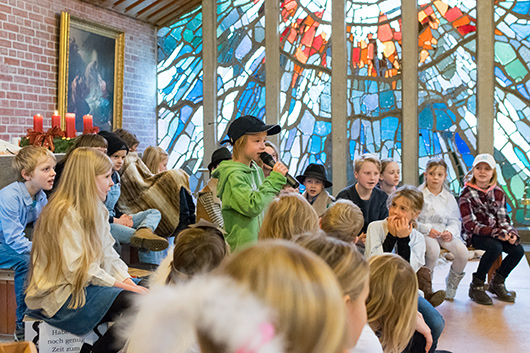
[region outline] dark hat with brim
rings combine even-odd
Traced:
[[[309,177],[321,180],[323,183],[325,188],[331,187],[333,185],[331,181],[327,180],[327,176],[326,171],[324,166],[319,164],[310,164],[306,169],[302,175],[296,176],[296,179],[302,184],[303,184],[306,178]]]
[[[225,160],[229,160],[233,157],[232,156],[231,152],[225,147],[221,147],[221,148],[215,150],[212,155],[211,160],[211,161],[208,166],[208,170],[210,170],[211,171],[214,166],[218,165],[221,161]]]
[[[221,144],[229,142],[232,146],[241,137],[246,134],[250,134],[262,132],[267,132],[267,135],[273,135],[278,134],[281,130],[280,125],[267,125],[261,120],[255,117],[250,115],[240,117],[232,122],[228,129],[228,139],[221,141]]]

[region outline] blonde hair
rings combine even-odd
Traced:
[[[135,134],[132,133],[125,129],[120,128],[115,130],[114,129],[113,133],[123,140],[127,145],[131,150],[135,145],[139,145],[140,142]]]
[[[52,158],[55,162],[55,157],[51,151],[44,147],[25,146],[16,154],[12,161],[12,167],[15,171],[17,175],[17,181],[26,181],[22,176],[22,172],[23,170],[29,175],[33,173],[36,168],[39,164],[45,162],[48,158]]]
[[[375,255],[369,259],[370,276],[369,274],[370,292],[366,304],[368,322],[373,330],[379,335],[384,353],[398,353],[404,350],[412,337],[415,330],[415,319],[417,314],[418,286],[416,275],[409,263],[396,254]]]
[[[229,253],[229,246],[224,239],[224,237],[220,230],[212,227],[189,228],[182,231],[178,236],[175,242],[173,253],[173,259],[171,263],[171,271],[165,283],[177,283],[180,279],[184,279],[199,274],[207,273],[218,267],[223,260]]]
[[[305,248],[312,251],[324,260],[328,264],[335,274],[342,288],[344,294],[350,296],[351,300],[355,300],[359,297],[365,286],[368,284],[369,270],[368,264],[357,250],[355,245],[326,235],[322,230],[314,233],[307,233],[300,235],[295,238],[295,242]]]
[[[474,167],[473,167],[466,175],[464,179],[465,181],[471,184],[476,185],[476,179],[473,173]],[[498,180],[498,176],[496,168],[493,168],[493,172],[492,177],[490,180],[489,185],[490,186],[497,184]]]
[[[62,177],[62,181],[48,204],[44,208],[35,226],[31,259],[32,266],[30,272],[30,277],[27,291],[36,289],[38,280],[31,275],[34,267],[41,266],[48,275],[47,280],[52,283],[57,281],[61,276],[64,261],[61,248],[64,237],[72,236],[62,228],[64,216],[74,209],[80,216],[80,225],[82,229],[82,247],[84,251],[79,261],[80,265],[77,271],[73,274],[72,289],[72,298],[68,307],[73,309],[81,307],[85,304],[85,289],[87,282],[89,265],[102,253],[100,236],[96,232],[96,225],[98,217],[102,217],[99,211],[102,205],[97,193],[96,176],[108,173],[112,167],[112,162],[104,153],[88,148],[83,147],[73,151],[65,166]],[[98,221],[107,222],[106,218]]]
[[[391,158],[384,158],[386,159],[381,159],[381,168],[380,170],[381,174],[384,173],[385,169],[392,163],[397,163]]]
[[[244,134],[244,135],[237,139],[234,143],[232,153],[232,159],[235,160],[239,159],[240,156],[248,140],[249,136],[248,134]]]
[[[76,149],[81,147],[102,148],[107,148],[108,144],[107,140],[102,136],[97,134],[82,134],[76,138],[75,142],[70,148],[63,159],[62,164],[66,162],[72,152]]]
[[[400,197],[404,197],[410,201],[412,210],[419,214],[423,210],[424,200],[423,193],[415,187],[411,185],[404,185],[399,188],[391,194],[389,196],[387,202],[387,207],[390,208],[394,200]]]
[[[275,198],[269,205],[261,226],[258,237],[260,239],[283,239],[290,240],[295,236],[311,230],[315,230],[319,228],[318,220],[318,216],[314,208],[300,194],[294,193],[285,193]]]
[[[380,173],[382,169],[381,161],[374,155],[372,154],[364,154],[354,159],[354,171],[358,173],[362,167],[362,165],[368,162],[375,164],[379,171]]]
[[[349,243],[354,243],[364,224],[364,217],[361,209],[350,200],[340,199],[330,206],[321,217],[321,228],[329,235]]]
[[[323,260],[309,251],[293,243],[282,240],[271,240],[260,242],[235,254],[221,266],[221,272],[231,277],[245,286],[277,312],[277,331],[284,336],[288,353],[342,353],[345,347],[346,317],[344,303],[339,285],[333,273]]]
[[[159,165],[164,159],[168,158],[168,153],[163,149],[161,147],[149,146],[144,151],[142,158],[142,160],[153,174],[157,174],[158,172]]]

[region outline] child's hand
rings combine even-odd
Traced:
[[[133,225],[133,221],[131,216],[124,214],[119,218],[114,218],[114,223],[122,225],[128,227],[132,227]]]
[[[442,233],[434,229],[431,229],[428,235],[432,238],[436,238],[440,237]]]
[[[406,219],[402,218],[394,218],[393,222],[393,226],[395,230],[395,233],[390,233],[399,238],[405,238],[409,236],[412,231],[412,229],[409,223]]]
[[[357,238],[355,244],[364,245],[365,245],[365,243],[367,235],[366,233],[361,233]]]
[[[452,233],[446,230],[441,233],[441,237],[442,241],[446,242],[450,242],[453,238],[453,237]]]
[[[424,336],[426,340],[426,344],[425,348],[426,352],[429,352],[433,342],[431,331],[429,327],[425,322],[421,313],[417,311],[416,323],[415,327],[416,331],[417,331]]]
[[[136,286],[129,286],[131,287],[130,291],[140,294],[147,294],[149,293],[148,289],[142,286],[134,285]]]
[[[288,169],[282,162],[276,162],[272,170],[281,174],[284,176],[288,173],[289,170]]]

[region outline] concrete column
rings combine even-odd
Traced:
[[[203,167],[206,168],[210,161],[210,157],[214,150],[218,147],[217,128],[217,33],[217,6],[215,0],[202,0],[203,27],[203,100],[203,136],[204,150]]]
[[[331,103],[332,117],[332,159],[333,193],[335,194],[343,188],[347,186],[347,163],[353,163],[349,158],[346,129],[347,115],[347,79],[346,22],[345,15],[346,9],[344,0],[332,0],[332,33],[331,40],[332,74],[331,87],[332,99]]]
[[[266,124],[279,124],[280,118],[280,68],[280,51],[279,28],[279,15],[280,17],[279,2],[276,0],[265,0],[265,27],[266,31],[265,35],[266,71]],[[274,143],[279,147],[280,140],[279,135],[269,136],[269,140]]]
[[[494,19],[494,1],[477,1],[477,54],[477,89],[477,119],[478,123],[477,132],[477,149],[478,153],[488,153],[493,154],[494,122],[494,32],[495,28]]]
[[[402,133],[402,179],[404,184],[418,185],[418,96],[418,21],[417,0],[402,0],[402,34],[403,38],[402,45]]]

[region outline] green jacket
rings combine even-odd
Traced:
[[[262,169],[253,161],[250,167],[242,163],[229,160],[221,162],[219,166],[213,172],[212,177],[218,179],[217,193],[222,202],[222,212],[225,230],[228,233],[226,239],[233,251],[249,243],[257,242],[259,228],[262,222],[264,211],[268,205],[280,191],[286,182],[286,178],[278,172],[271,172],[270,176],[265,179]]]

